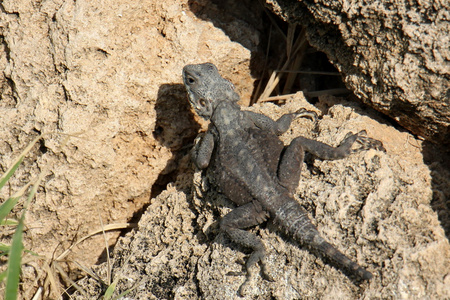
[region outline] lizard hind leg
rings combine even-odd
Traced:
[[[247,276],[245,281],[241,286],[239,290],[241,296],[245,294],[252,278],[253,278],[252,267],[259,262],[261,262],[261,270],[264,277],[268,280],[273,281],[272,276],[268,274],[265,264],[266,250],[262,241],[254,234],[243,229],[260,224],[268,219],[269,214],[263,210],[259,203],[253,201],[236,208],[223,217],[220,223],[220,227],[222,231],[225,231],[232,241],[240,245],[253,249],[246,263]]]
[[[280,185],[284,186],[288,190],[291,195],[295,193],[296,188],[298,187],[300,178],[302,163],[304,159],[304,150],[298,139],[294,139],[289,146],[285,148],[281,156],[278,168],[278,177]]]
[[[302,164],[304,159],[305,151],[304,147],[302,145],[302,138],[296,138],[291,142],[289,146],[285,147],[280,158],[278,169],[278,177],[280,185],[284,186],[288,190],[291,195],[295,193],[295,191],[299,184],[300,177]],[[283,118],[303,117],[310,118],[313,122],[317,122],[317,113],[310,111],[305,110],[307,109],[302,108],[295,113],[282,116],[276,123],[282,124]],[[290,118],[289,120],[288,126],[290,123]],[[288,130],[286,127],[284,131]]]

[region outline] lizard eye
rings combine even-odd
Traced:
[[[201,99],[200,98],[199,103],[202,107],[205,107],[206,105],[206,100],[205,99]]]
[[[194,84],[195,83],[195,79],[193,77],[189,76],[187,76],[186,79],[186,83],[192,85],[190,84]]]

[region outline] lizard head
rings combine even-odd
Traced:
[[[234,85],[220,75],[216,66],[211,63],[203,63],[205,64],[187,65],[183,68],[183,81],[187,91],[190,103],[198,115],[208,120],[212,115],[218,103],[222,101],[226,101],[235,102],[239,101],[239,96],[235,91]]]

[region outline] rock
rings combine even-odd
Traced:
[[[246,250],[233,246],[224,235],[217,232],[217,222],[230,206],[210,189],[203,190],[204,200],[190,193],[200,176],[192,173],[188,153],[190,145],[202,125],[190,112],[181,80],[181,68],[188,63],[213,62],[227,79],[231,79],[245,103],[253,92],[254,52],[261,36],[256,28],[221,15],[225,32],[236,32],[232,39],[213,25],[210,14],[225,14],[207,0],[189,1],[140,2],[125,0],[119,2],[54,0],[42,1],[4,0],[0,12],[0,96],[0,165],[4,171],[32,139],[41,133],[46,134],[41,143],[34,148],[0,194],[3,200],[46,169],[47,174],[27,212],[24,247],[38,253],[39,259],[26,254],[27,264],[22,267],[22,299],[32,299],[38,285],[44,287],[45,298],[59,298],[62,292],[49,285],[46,266],[77,240],[105,224],[130,222],[145,209],[138,228],[120,239],[114,250],[113,279],[118,278],[118,292],[136,286],[131,295],[144,298],[233,297],[244,277],[225,275],[229,271],[238,273]],[[317,105],[324,115],[319,135],[307,120],[301,120],[285,135],[286,141],[300,133],[335,145],[350,130],[366,129],[370,135],[385,142],[387,154],[370,151],[342,161],[330,162],[310,160],[304,170],[298,199],[310,212],[322,233],[341,250],[376,274],[373,282],[360,288],[341,273],[277,233],[270,225],[254,228],[269,247],[272,268],[278,277],[274,284],[258,278],[252,295],[261,294],[260,298],[299,298],[296,290],[303,295],[332,295],[385,297],[410,296],[448,297],[449,269],[448,243],[430,205],[431,188],[434,194],[433,205],[442,220],[449,220],[450,177],[437,162],[433,163],[432,183],[421,152],[423,143],[410,135],[364,116],[367,112],[347,104],[339,106],[333,98],[322,98]],[[76,281],[80,270],[69,262],[76,261],[88,267],[100,260],[106,246],[102,235],[96,235],[71,250],[70,255],[59,261],[60,265],[68,263],[69,276]],[[307,104],[300,97],[280,108],[268,103],[255,107],[273,117]],[[89,295],[103,295],[94,279],[87,279],[81,283]],[[0,242],[9,243],[13,227],[0,233]],[[106,233],[108,246],[116,243],[119,232]],[[106,265],[95,267],[106,281]],[[258,13],[239,12],[257,21]],[[442,157],[441,152],[430,151],[430,158]],[[450,233],[450,221],[442,224]],[[17,215],[21,208],[20,203],[14,211]]]
[[[450,37],[450,6],[448,2],[430,1],[411,3],[397,0],[364,2],[329,0],[306,1],[284,0],[266,0],[267,6],[285,20],[302,25],[306,29],[309,42],[316,48],[326,53],[329,59],[343,75],[345,83],[365,103],[395,119],[399,124],[413,132],[435,143],[444,143],[449,145],[450,137]]]
[[[429,207],[432,196],[430,173],[418,148],[403,142],[414,138],[408,133],[399,131],[376,121],[354,104],[329,97],[322,97],[317,105],[320,110],[309,105],[300,94],[281,108],[269,103],[256,105],[252,110],[265,113],[275,119],[284,113],[295,111],[302,106],[312,109],[323,115],[316,128],[308,119],[299,119],[283,137],[285,144],[300,134],[334,145],[338,144],[349,131],[356,132],[365,128],[371,137],[383,140],[387,153],[372,150],[355,154],[343,160],[330,161],[308,158],[303,170],[300,185],[297,191],[298,201],[307,208],[323,236],[375,275],[369,283],[359,285],[285,236],[279,234],[271,223],[250,229],[261,236],[269,251],[269,267],[275,275],[275,283],[257,277],[246,299],[288,299],[311,298],[325,299],[334,298],[346,299],[365,298],[450,298],[450,246],[435,212]],[[153,200],[140,221],[137,229],[120,238],[113,253],[112,278],[118,280],[115,295],[128,291],[127,297],[135,299],[237,299],[237,290],[244,280],[242,263],[248,251],[231,243],[227,236],[218,231],[218,219],[231,209],[232,204],[202,182],[200,172],[186,172]],[[89,298],[100,297],[101,289],[95,280],[86,278],[80,284],[88,293]],[[98,270],[105,277],[107,265],[103,263]]]
[[[40,146],[36,146],[6,188],[2,190],[1,199],[13,193],[44,169],[48,170],[43,185],[27,214],[25,247],[50,260],[59,255],[77,240],[103,224],[127,222],[150,202],[152,188],[157,182],[172,181],[177,171],[176,153],[192,141],[199,129],[184,99],[185,93],[181,81],[181,70],[185,64],[210,61],[219,66],[227,77],[236,79],[240,94],[251,95],[254,79],[249,75],[250,51],[231,40],[210,22],[198,19],[189,9],[188,1],[152,1],[144,3],[126,0],[105,5],[105,1],[67,1],[59,0],[38,2],[2,0],[0,15],[1,40],[0,73],[0,165],[4,171],[27,145],[32,140],[41,133],[47,134]],[[88,266],[96,262],[105,248],[103,236],[97,235],[75,248],[67,259],[79,261]],[[31,272],[30,284],[24,284],[28,289],[35,280],[37,272],[46,278],[37,262],[35,272]],[[114,244],[119,234],[118,230],[107,235],[109,245]],[[30,288],[29,294],[21,295],[25,299],[32,299],[34,291]],[[6,242],[9,236],[0,236]],[[49,298],[59,297],[58,292]]]

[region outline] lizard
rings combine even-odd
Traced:
[[[232,83],[221,76],[216,66],[211,63],[184,66],[182,73],[183,80],[191,106],[199,116],[209,121],[209,128],[195,144],[192,151],[192,159],[196,167],[201,170],[205,169],[212,184],[237,206],[220,220],[219,229],[226,233],[232,241],[253,250],[246,263],[247,277],[238,292],[243,295],[252,275],[251,269],[256,263],[261,263],[261,272],[266,279],[274,280],[265,267],[266,249],[260,238],[245,229],[262,223],[269,219],[290,237],[313,252],[327,259],[336,267],[345,271],[359,281],[367,281],[373,277],[372,273],[357,264],[321,237],[317,229],[311,222],[306,211],[293,197],[299,183],[302,163],[306,151],[320,158],[331,160],[344,158],[353,153],[370,149],[386,151],[380,141],[367,137],[364,130],[354,134],[349,132],[337,148],[321,142],[300,136],[293,139],[289,146],[284,146],[278,136],[287,131],[294,118],[304,117],[317,121],[317,114],[303,108],[293,113],[285,114],[275,121],[265,115],[242,110],[237,103],[240,99]],[[360,148],[352,149],[354,143],[360,144]]]

